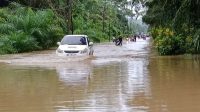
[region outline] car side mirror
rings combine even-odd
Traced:
[[[92,46],[93,44],[93,42],[89,42],[89,46]]]
[[[61,42],[57,42],[57,45],[61,45]]]

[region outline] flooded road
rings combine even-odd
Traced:
[[[150,40],[139,40],[136,42],[130,43],[126,43],[121,47],[112,45],[114,43],[108,43],[95,45],[94,57],[73,58],[57,57],[54,50],[13,55],[8,55],[0,56],[0,112],[80,112],[78,111],[85,112],[196,112],[200,111],[200,85],[200,57],[198,56],[185,55],[181,56],[159,56],[151,50]]]

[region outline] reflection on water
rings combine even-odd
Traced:
[[[28,69],[24,69],[20,67],[16,67],[8,66],[1,65],[0,80],[0,111],[3,112],[35,112],[39,110],[40,111],[51,111],[53,106],[53,101],[52,103],[53,97],[52,97],[55,93],[55,87],[54,82],[58,79],[54,76],[55,72],[51,70],[40,69],[36,68]]]
[[[144,110],[148,110],[146,106],[134,104],[138,96],[143,97],[150,97],[149,79],[148,76],[147,67],[148,63],[147,60],[139,59],[135,61],[123,62],[117,62],[102,64],[95,64],[95,61],[93,64],[86,62],[87,63],[82,62],[69,64],[63,64],[55,66],[55,70],[51,68],[52,69],[39,68],[35,67],[11,66],[5,66],[1,67],[0,79],[2,80],[0,83],[1,84],[0,89],[0,111],[13,111],[18,112],[35,111],[39,112],[50,111],[64,112],[73,111],[86,111],[84,112],[93,111],[97,112],[108,111],[127,111]]]
[[[164,111],[173,112],[183,112],[200,111],[200,106],[196,106],[200,104],[200,91],[199,87],[200,83],[200,72],[199,57],[187,56],[173,56],[171,57],[159,57],[151,60],[150,73],[152,94],[152,98],[154,98],[150,101],[151,107],[151,109],[155,111],[163,111],[164,106],[165,107]]]
[[[133,61],[132,63],[128,63],[128,77],[127,81],[128,88],[130,92],[130,99],[129,97],[128,102],[129,106],[134,107],[137,109],[134,111],[148,111],[149,108],[145,101],[147,99],[151,97],[150,81],[149,78],[147,66],[148,66],[148,61],[143,59],[144,60],[140,59],[140,60]]]
[[[70,90],[73,94],[69,96],[74,98],[72,99],[68,99],[70,98],[61,99],[64,101],[59,101],[58,105],[56,106],[56,110],[60,112],[77,111],[83,111],[87,112],[89,111],[93,112],[126,111],[124,112],[140,110],[141,111],[147,110],[147,107],[146,107],[142,105],[132,105],[133,101],[139,96],[141,95],[144,97],[149,97],[150,95],[148,76],[147,67],[148,63],[147,60],[142,59],[141,61],[140,59],[136,61],[124,62],[114,62],[103,64],[99,64],[99,62],[96,66],[94,62],[94,65],[92,73],[88,81],[87,87],[81,89],[79,84],[79,87],[75,86],[69,86],[69,85],[66,87],[68,91]],[[76,89],[78,88],[79,90]],[[63,96],[66,97],[68,96]]]
[[[91,63],[84,63],[72,62],[74,63],[70,63],[58,65],[56,66],[56,70],[60,81],[61,81],[67,85],[83,85],[87,84],[88,81],[90,77],[90,74],[92,71],[91,65],[88,65]]]

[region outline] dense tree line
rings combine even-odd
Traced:
[[[154,39],[155,45],[161,55],[177,54],[190,53],[200,53],[200,1],[198,0],[148,0],[150,1],[145,4],[148,8],[147,14],[143,17],[143,21],[144,21],[149,24],[151,28],[151,32]]]
[[[84,34],[88,35],[92,40],[96,42],[107,41],[113,36],[117,36],[130,33],[131,31],[128,25],[128,21],[125,15],[131,15],[132,13],[127,6],[128,2],[123,0],[1,0],[0,16],[0,54],[11,53],[16,53],[35,50],[43,49],[47,49],[55,45],[55,44],[63,35],[68,34]]]

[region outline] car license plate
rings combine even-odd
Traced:
[[[70,54],[66,54],[66,56],[75,56],[75,54],[71,53]]]

